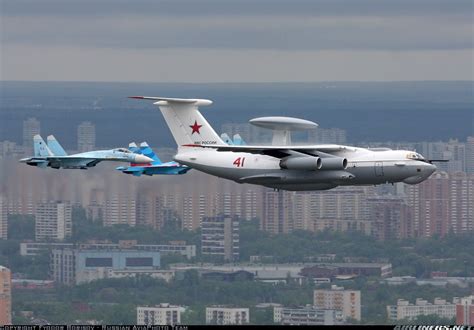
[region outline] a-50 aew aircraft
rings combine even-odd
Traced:
[[[53,135],[47,136],[47,145],[39,134],[33,137],[34,143],[34,157],[21,159],[20,161],[29,165],[44,168],[49,167],[57,169],[61,168],[72,169],[86,169],[95,166],[102,161],[118,161],[143,164],[152,162],[152,159],[144,155],[136,154],[124,148],[120,148],[108,150],[100,150],[68,155]]]
[[[223,142],[199,111],[197,107],[210,105],[213,101],[202,99],[187,99],[139,96],[134,96],[130,98],[154,100],[164,117],[178,146],[178,152],[174,158],[178,162],[203,172],[240,183],[255,184],[277,189],[301,191],[306,190],[322,190],[334,188],[340,185],[371,185],[387,183],[403,182],[409,184],[417,184],[427,179],[436,169],[435,165],[418,153],[406,150],[370,149],[340,145],[290,145],[289,134],[293,128],[304,128],[315,124],[304,120],[281,117],[272,117],[256,119],[254,124],[274,129],[273,145],[229,145]]]

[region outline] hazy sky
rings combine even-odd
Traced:
[[[472,80],[474,75],[473,53],[474,35],[473,0],[251,0],[173,0],[169,1],[149,0],[1,0],[1,80],[131,81],[180,82],[288,81],[373,80]]]

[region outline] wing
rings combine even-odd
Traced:
[[[75,157],[48,157],[47,159],[50,163],[53,168],[55,167],[60,168],[58,167],[67,168],[79,168],[92,167],[96,165],[104,159],[95,158]]]
[[[245,152],[257,154],[262,154],[272,156],[278,158],[283,158],[296,153],[300,154],[304,154],[312,156],[316,156],[321,153],[331,153],[345,151],[354,151],[358,148],[341,145],[319,145],[297,146],[275,146],[271,145],[263,146],[239,145],[208,145],[188,144],[183,146],[187,147],[210,148],[215,149],[218,151]]]

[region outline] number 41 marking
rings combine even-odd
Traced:
[[[242,167],[244,166],[245,158],[246,157],[239,157],[232,163],[237,167]]]

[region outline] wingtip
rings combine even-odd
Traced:
[[[144,96],[130,96],[127,98],[136,99],[144,99]]]

